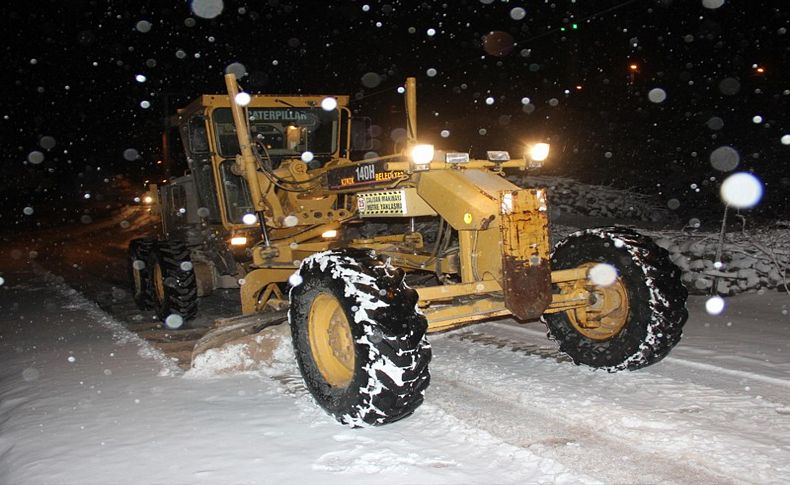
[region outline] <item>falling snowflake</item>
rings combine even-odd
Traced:
[[[738,165],[740,161],[740,155],[735,149],[729,146],[720,146],[711,152],[710,157],[710,164],[716,169],[723,172],[734,170]]]
[[[45,157],[43,153],[39,151],[35,150],[29,153],[27,158],[30,163],[35,164],[39,164],[43,162]]]
[[[250,104],[251,100],[251,96],[248,93],[244,92],[240,92],[236,94],[234,98],[234,102],[238,105],[244,107]]]
[[[707,300],[705,304],[705,308],[708,313],[712,315],[717,315],[721,314],[724,309],[725,305],[724,299],[719,296],[713,296]]]
[[[331,111],[337,108],[337,101],[335,98],[329,97],[325,97],[321,102],[321,107],[326,111]]]
[[[759,203],[763,193],[763,188],[761,182],[754,175],[744,172],[740,172],[731,175],[723,182],[720,190],[722,199],[729,205],[735,208],[748,208],[753,207]]]
[[[510,17],[514,20],[521,20],[525,18],[526,14],[526,10],[520,7],[516,7],[510,10]]]
[[[648,98],[651,102],[656,103],[661,103],[666,100],[667,96],[666,92],[660,88],[652,88],[648,93]]]
[[[177,314],[169,314],[165,319],[164,324],[166,328],[171,329],[178,329],[183,325],[184,321],[182,316]]]
[[[216,17],[221,14],[224,8],[223,0],[192,0],[191,5],[191,10],[196,16],[207,19],[211,19]]]
[[[605,263],[599,263],[591,268],[588,273],[588,278],[594,285],[606,287],[611,285],[616,281],[618,276],[617,269],[612,265]]]

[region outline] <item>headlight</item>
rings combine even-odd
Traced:
[[[243,246],[247,244],[247,238],[244,236],[234,236],[236,237],[232,237],[230,242],[232,246]]]
[[[323,233],[322,233],[321,237],[324,239],[331,239],[337,237],[337,231],[335,230],[328,230]]]
[[[550,150],[550,145],[546,143],[536,143],[530,146],[529,146],[527,150],[529,158],[533,161],[538,162],[542,162],[546,160],[549,154]]]
[[[151,196],[147,195],[145,196],[144,196],[142,200],[144,204],[149,204],[153,203],[153,199]]]
[[[420,144],[414,146],[411,151],[412,167],[415,170],[428,170],[430,164],[434,156],[434,146],[429,144]]]

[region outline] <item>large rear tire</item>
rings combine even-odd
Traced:
[[[298,273],[298,282],[290,291],[289,319],[297,361],[307,387],[319,405],[343,424],[354,426],[380,425],[396,421],[412,414],[423,401],[430,379],[428,367],[431,357],[431,348],[426,338],[427,320],[416,311],[417,293],[404,283],[404,273],[394,268],[370,251],[354,249],[343,249],[314,254],[304,260]]]
[[[650,238],[617,226],[576,232],[557,244],[551,256],[552,269],[558,270],[586,266],[591,268],[600,263],[612,265],[618,274],[614,283],[605,287],[595,285],[587,281],[564,283],[564,291],[571,290],[573,285],[583,285],[592,292],[594,301],[585,308],[544,315],[544,320],[548,328],[548,336],[559,343],[560,349],[571,357],[575,363],[608,370],[612,372],[625,369],[634,370],[650,365],[663,359],[679,341],[688,313],[685,306],[687,291],[680,281],[680,271],[669,259],[667,251],[659,247]]]
[[[151,249],[154,245],[154,241],[150,239],[135,239],[129,242],[128,253],[128,266],[130,283],[133,299],[138,308],[145,310],[152,308],[153,301],[151,287],[150,274],[149,267],[147,266]]]
[[[169,328],[177,328],[186,327],[186,322],[196,316],[198,308],[198,301],[196,279],[192,266],[189,249],[182,243],[177,241],[157,241],[150,252],[148,265],[150,272],[153,307],[157,315],[165,324]]]

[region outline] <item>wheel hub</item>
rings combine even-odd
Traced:
[[[143,290],[142,285],[142,279],[141,274],[139,270],[133,266],[132,270],[133,286],[135,291],[135,295],[142,293]],[[133,264],[134,266],[134,261]]]
[[[154,265],[153,270],[152,281],[154,289],[154,295],[157,300],[157,302],[161,304],[165,299],[164,279],[163,277],[161,265],[158,262]]]
[[[322,376],[333,387],[343,388],[349,385],[353,377],[355,360],[354,343],[350,325],[338,300],[333,296],[327,293],[320,293],[313,302],[309,313],[308,328],[308,338],[313,358]]]
[[[592,285],[586,280],[579,280],[567,284],[570,290],[585,288],[591,293],[590,304],[584,307],[572,309],[566,312],[571,323],[578,332],[590,339],[600,341],[610,339],[619,333],[624,327],[628,319],[630,308],[628,294],[622,278],[618,276],[614,283],[607,287]],[[591,268],[599,263],[585,263],[583,267]]]

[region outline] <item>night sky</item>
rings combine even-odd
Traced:
[[[0,201],[3,228],[56,224],[96,212],[142,189],[144,179],[163,176],[159,147],[163,116],[202,93],[223,93],[223,75],[228,66],[243,76],[240,83],[251,92],[352,94],[354,112],[374,119],[377,151],[385,155],[393,149],[392,131],[403,126],[403,100],[397,89],[410,74],[418,78],[419,134],[423,140],[483,157],[486,149],[506,149],[519,156],[524,140],[550,140],[554,152],[544,172],[660,194],[661,201],[679,200],[678,213],[719,213],[718,187],[730,171],[753,171],[766,187],[762,203],[750,212],[756,217],[790,219],[790,32],[790,2],[759,0],[504,1],[500,0],[406,1],[263,1],[197,0],[190,2],[64,0],[13,2],[2,7],[4,57],[3,82],[8,94],[0,103],[1,130]]]

